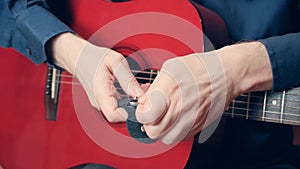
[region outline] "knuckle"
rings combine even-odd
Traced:
[[[175,141],[169,138],[164,138],[163,137],[162,142],[167,145],[170,145]]]
[[[162,69],[165,68],[169,68],[175,65],[175,62],[176,64],[179,60],[179,58],[172,58],[167,60],[163,63],[162,68]]]
[[[157,130],[149,129],[149,127],[145,126],[144,127],[144,128],[148,137],[152,139],[158,139],[160,135],[160,134]]]
[[[111,123],[115,123],[118,122],[118,119],[114,116],[110,114],[108,115],[106,115],[106,117],[107,121]]]
[[[153,132],[148,131],[146,132],[149,138],[153,139],[157,139],[159,135],[157,134],[159,133]]]
[[[111,60],[112,63],[119,64],[122,62],[124,61],[122,60],[126,59],[120,54],[116,52],[111,53],[111,56],[109,57],[113,58]]]
[[[123,55],[120,54],[114,51],[110,51],[107,55],[106,53],[105,59],[106,63],[108,63],[110,65],[115,67],[119,65],[124,59]]]
[[[144,119],[146,118],[143,118],[143,113],[141,113],[138,111],[136,111],[136,118],[139,123],[140,123],[144,124],[148,121]]]
[[[182,71],[182,67],[184,67],[185,66],[181,59],[179,58],[173,58],[171,59],[170,59],[164,62],[162,66],[161,71],[172,76],[174,76],[174,78],[178,76],[179,75],[183,74]]]

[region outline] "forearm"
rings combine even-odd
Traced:
[[[84,48],[88,42],[85,40],[71,33],[63,33],[58,35],[51,39],[47,45],[48,51],[48,53],[51,53],[51,59],[54,64],[65,69],[66,70],[71,73],[74,74],[75,70],[75,67],[79,56]]]
[[[233,87],[227,91],[233,91],[234,95],[238,95],[246,92],[257,91],[270,90],[272,87],[272,82],[273,78],[271,66],[267,51],[265,47],[262,43],[258,42],[247,42],[249,43],[244,43],[228,46],[217,50],[217,52],[223,65],[225,76],[226,76],[227,86]]]
[[[272,90],[276,91],[281,90],[288,89],[300,86],[300,78],[298,78],[300,73],[300,50],[299,45],[300,37],[300,33],[294,33],[281,36],[273,37],[254,42],[243,43],[229,46],[222,48],[217,51],[223,64],[225,73],[229,83],[228,86],[233,86],[234,92],[235,94],[239,94],[247,92],[267,90]]]

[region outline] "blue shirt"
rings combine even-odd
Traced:
[[[196,1],[219,14],[225,22],[228,28],[231,37],[234,42],[240,41],[259,40],[264,43],[268,51],[272,67],[273,75],[273,90],[280,90],[298,86],[300,85],[300,50],[299,46],[300,38],[300,0],[196,0]]]
[[[47,42],[53,37],[61,33],[66,32],[72,32],[72,30],[53,15],[49,10],[47,3],[43,0],[0,0],[0,46],[7,47],[11,47],[22,53],[24,55],[37,64],[44,62],[47,60],[45,47]]]

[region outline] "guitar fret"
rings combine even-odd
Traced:
[[[235,100],[232,101],[232,106],[231,110],[232,110],[231,115],[232,119],[234,117],[234,113],[235,107],[234,109],[235,104]]]
[[[282,93],[280,92],[272,92],[268,91],[268,95],[266,103],[266,106],[265,119],[268,118],[277,119],[277,122],[281,121],[280,120],[281,105]],[[277,112],[276,114],[272,113],[268,113],[271,111],[272,112]]]
[[[286,91],[283,91],[282,96],[281,108],[280,117],[280,123],[282,123],[283,119],[284,108],[285,98]]]
[[[246,93],[239,96],[234,100],[231,103],[227,109],[224,113],[225,117],[226,116],[237,118],[242,118],[251,120],[262,121],[277,123],[289,124],[296,125],[300,125],[300,103],[296,101],[300,99],[299,90],[294,90],[290,90],[282,92],[271,92],[273,91],[258,92]]]
[[[296,101],[300,99],[299,92],[300,94],[299,90],[290,90],[286,91],[284,107],[284,110],[283,121],[285,120],[289,120],[296,121],[300,122],[300,117],[299,119],[300,113],[300,102]]]
[[[233,105],[234,113],[233,111],[234,116],[239,115],[243,115],[244,117],[248,116],[245,114],[247,114],[247,110],[248,94],[245,96],[239,96],[235,99],[234,106]]]
[[[265,115],[266,109],[266,105],[267,101],[266,103],[267,99],[267,91],[265,91],[264,94],[263,108],[262,121],[265,121]]]
[[[248,93],[247,107],[246,114],[246,119],[250,118],[249,117],[249,111],[250,97],[251,93]]]

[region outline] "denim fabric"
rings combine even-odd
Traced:
[[[11,47],[15,49],[20,52],[34,62],[38,64],[43,62],[47,60],[47,58],[45,46],[49,39],[50,39],[56,35],[65,32],[73,32],[70,28],[60,21],[51,13],[50,13],[46,2],[42,0],[0,0],[0,37],[0,45],[4,47]]]

